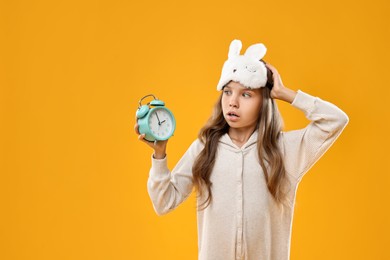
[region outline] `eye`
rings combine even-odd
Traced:
[[[247,92],[244,92],[243,95],[245,97],[251,97],[251,94]]]
[[[224,92],[223,90],[224,94],[229,95],[231,94],[231,91],[229,90],[224,90]]]

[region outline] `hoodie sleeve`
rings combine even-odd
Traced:
[[[317,97],[312,96],[298,89],[297,95],[291,105],[301,110],[311,122],[303,129],[285,132],[282,133],[282,141],[285,157],[285,165],[287,173],[293,176],[297,182],[300,182],[305,173],[313,166],[330,147],[339,136],[349,121],[349,117],[340,109],[334,105]]]
[[[158,215],[163,215],[171,211],[181,204],[190,195],[193,188],[192,166],[197,156],[200,152],[202,148],[201,142],[197,139],[190,146],[171,172],[167,166],[167,156],[163,159],[154,159],[152,155],[152,166],[150,170],[147,185],[148,192],[155,210]]]

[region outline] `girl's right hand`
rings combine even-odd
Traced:
[[[158,141],[152,142],[145,139],[145,134],[140,134],[139,131],[139,127],[137,123],[136,123],[134,127],[134,128],[139,140],[145,143],[154,150],[154,152],[153,157],[156,159],[161,159],[165,158],[166,154],[166,148],[168,140],[162,141]]]

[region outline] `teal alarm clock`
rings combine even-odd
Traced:
[[[140,134],[145,134],[145,139],[149,141],[161,141],[169,139],[173,134],[175,130],[176,126],[175,119],[172,112],[166,107],[164,102],[158,99],[152,94],[144,96],[139,102],[139,105],[136,114]],[[152,97],[155,99],[150,102],[144,105],[141,104],[142,100],[148,97]]]

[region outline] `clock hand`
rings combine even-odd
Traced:
[[[161,123],[161,124],[165,122],[167,120],[163,120]]]
[[[158,116],[157,111],[156,114],[158,121],[158,125],[161,125],[161,123]]]

